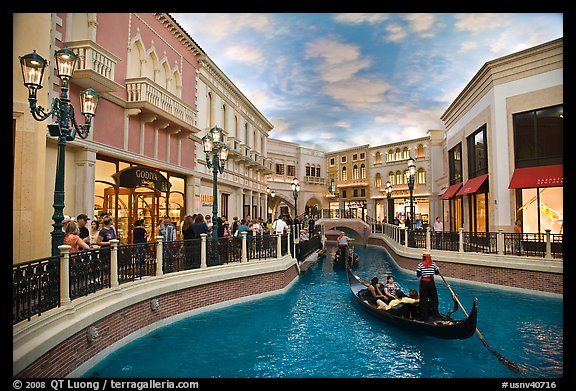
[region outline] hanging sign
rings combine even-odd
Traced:
[[[158,171],[150,168],[138,166],[133,166],[120,171],[112,175],[119,187],[133,188],[142,187],[149,187],[166,193],[171,187],[171,183]]]

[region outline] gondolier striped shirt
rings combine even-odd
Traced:
[[[439,269],[435,263],[433,261],[431,266],[426,267],[420,262],[417,267],[417,277],[426,277],[433,278],[435,274],[439,274]]]

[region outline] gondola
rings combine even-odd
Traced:
[[[454,299],[454,308],[445,315],[441,315],[441,318],[426,322],[419,320],[406,317],[407,310],[411,304],[401,304],[387,311],[378,309],[367,301],[360,297],[358,293],[366,289],[369,282],[361,278],[348,267],[346,269],[348,283],[351,291],[359,304],[363,309],[385,322],[404,330],[420,334],[443,339],[466,339],[472,336],[476,332],[477,310],[477,300],[474,298],[472,308],[467,318],[460,320],[453,320],[449,316],[458,309],[458,303]]]
[[[337,250],[333,260],[333,264],[335,268],[338,268],[343,270],[348,267],[353,267],[357,265],[359,261],[359,255],[355,252],[353,247],[348,249],[348,260],[345,264],[344,259],[344,258],[339,255],[339,251]]]

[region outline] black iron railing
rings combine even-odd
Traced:
[[[247,238],[237,237],[219,238],[214,243],[212,238],[185,240],[163,242],[159,236],[158,241],[139,244],[114,245],[90,250],[70,253],[64,248],[60,256],[55,256],[34,260],[13,265],[13,325],[59,306],[62,301],[73,300],[112,286],[138,280],[148,276],[158,276],[159,261],[162,268],[162,274],[202,268],[202,248],[205,244],[205,267],[254,260],[264,260],[278,257],[278,240],[281,241],[281,256],[286,255],[294,242],[292,235],[285,234],[281,236],[265,234]],[[66,266],[68,283],[62,289],[61,270],[62,265]],[[213,257],[214,251],[218,251],[218,258]]]

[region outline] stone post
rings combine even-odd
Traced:
[[[110,239],[110,280],[111,288],[119,287],[118,264],[118,247],[119,239]]]
[[[162,277],[163,275],[163,236],[156,236],[157,247],[156,250],[156,276],[158,277]]]
[[[58,247],[61,256],[60,261],[60,305],[62,306],[69,305],[71,302],[70,296],[69,275],[69,253],[71,246],[67,245],[62,245]]]
[[[248,262],[247,249],[247,232],[245,231],[243,232],[241,232],[242,238],[242,243],[241,262],[240,260],[241,263],[246,262]]]
[[[201,235],[200,233],[201,239],[201,260],[200,269],[206,269],[207,267],[207,234],[203,233]]]

